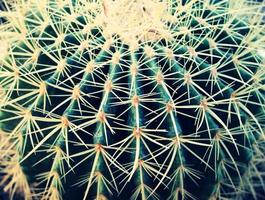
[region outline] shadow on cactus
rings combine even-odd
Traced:
[[[44,200],[92,199],[101,200],[123,199],[138,200],[162,200],[167,199],[182,200],[263,199],[265,192],[265,160],[264,156],[265,100],[265,55],[265,29],[262,10],[264,3],[247,0],[134,0],[89,0],[17,0],[10,4],[4,0],[5,11],[1,11],[0,40],[1,44],[0,61],[0,183],[1,194],[9,194],[9,199]]]

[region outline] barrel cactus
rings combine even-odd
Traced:
[[[114,199],[149,200],[160,199],[196,199],[200,200],[231,199],[263,199],[265,192],[265,160],[264,156],[265,100],[265,44],[263,11],[264,3],[247,0],[32,0],[4,0],[1,13],[0,38],[1,45],[0,60],[0,188],[3,194],[8,194],[8,199],[42,200],[93,199],[99,200]]]

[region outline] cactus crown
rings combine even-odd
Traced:
[[[151,0],[147,1],[125,1],[119,2],[103,1],[103,10],[102,14],[98,16],[103,22],[95,20],[97,24],[98,23],[102,24],[102,29],[105,33],[107,37],[115,34],[119,35],[123,42],[132,45],[144,40],[157,40],[159,35],[165,34],[161,37],[168,37],[170,33],[168,32],[166,24],[170,18],[174,18],[168,11],[166,2],[159,2]]]
[[[3,22],[0,26],[1,41],[0,66],[0,183],[11,198],[20,197],[26,200],[36,199],[47,200],[74,199],[142,199],[243,199],[249,195],[258,200],[264,193],[264,130],[265,120],[264,113],[265,97],[264,84],[265,80],[264,59],[265,37],[262,9],[264,3],[242,0],[132,0],[88,0],[17,0],[12,3],[5,0],[0,16]]]

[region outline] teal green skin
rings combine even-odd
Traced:
[[[209,145],[211,141],[222,129],[222,125],[207,112],[204,120],[198,129],[196,129],[196,117],[199,111],[195,108],[183,108],[192,105],[199,105],[206,94],[193,85],[189,86],[183,84],[185,75],[189,71],[195,72],[204,71],[193,78],[194,82],[210,95],[214,95],[214,101],[227,99],[239,88],[245,83],[253,84],[251,73],[255,74],[259,69],[260,57],[248,52],[242,59],[252,64],[247,65],[247,70],[238,69],[233,62],[232,57],[242,43],[244,38],[250,31],[246,22],[239,19],[233,19],[231,25],[234,35],[222,30],[222,26],[229,17],[225,14],[227,5],[222,3],[219,10],[211,11],[206,9],[202,11],[203,2],[196,4],[197,9],[193,16],[202,16],[212,25],[220,24],[219,28],[214,31],[200,23],[193,17],[183,20],[183,26],[188,20],[187,27],[195,29],[189,36],[179,35],[174,37],[174,41],[179,41],[177,44],[163,40],[155,43],[147,43],[156,51],[156,56],[150,60],[144,53],[144,44],[140,45],[139,49],[131,53],[128,46],[124,44],[115,36],[115,43],[108,50],[98,49],[87,49],[81,52],[78,48],[80,43],[77,39],[76,34],[81,38],[87,38],[81,31],[86,24],[85,16],[79,16],[74,23],[61,22],[64,18],[56,13],[56,5],[51,4],[50,18],[54,22],[54,26],[47,26],[44,33],[34,32],[34,24],[28,22],[28,29],[33,32],[28,37],[28,43],[36,43],[55,57],[63,56],[69,68],[68,77],[61,75],[55,69],[42,70],[57,64],[41,51],[36,66],[24,63],[29,59],[25,56],[20,56],[18,52],[28,51],[27,45],[22,42],[13,46],[16,63],[20,73],[28,79],[34,79],[42,80],[48,83],[47,89],[51,102],[47,104],[45,114],[42,110],[43,106],[43,99],[39,100],[36,109],[30,95],[16,103],[31,110],[33,116],[45,117],[50,111],[59,116],[65,116],[73,124],[83,128],[75,130],[79,138],[74,134],[72,130],[68,130],[68,140],[73,142],[66,143],[65,138],[59,131],[43,143],[37,153],[33,154],[21,163],[30,183],[36,182],[38,174],[49,171],[53,161],[53,156],[37,165],[33,165],[46,156],[46,150],[51,146],[57,146],[61,148],[71,156],[88,149],[83,145],[74,145],[80,143],[80,138],[86,144],[101,144],[106,146],[117,143],[129,136],[137,125],[136,120],[136,108],[128,104],[117,104],[122,100],[129,100],[135,95],[146,98],[139,108],[140,127],[144,129],[157,129],[158,124],[162,121],[157,131],[149,133],[166,138],[176,138],[176,133],[182,136],[188,136],[197,132],[204,143]],[[170,183],[167,177],[163,181],[167,186],[161,185],[156,191],[160,199],[173,199],[174,191],[183,184],[185,188],[192,196],[202,200],[208,199],[218,191],[218,183],[227,181],[228,173],[235,188],[239,183],[239,179],[245,172],[253,155],[251,148],[259,133],[253,130],[248,135],[240,134],[233,136],[237,143],[237,150],[231,141],[224,141],[224,146],[220,147],[218,155],[209,153],[209,148],[192,144],[185,144],[187,148],[179,148],[167,176],[173,176],[174,171],[181,165],[188,166],[199,172],[200,179],[196,179],[197,185],[188,175],[184,176],[182,183],[180,175],[176,175]],[[69,162],[72,167],[81,162],[71,171],[67,162],[63,160],[63,165],[68,172],[66,176],[57,168],[57,172],[62,176],[63,189],[62,199],[82,199],[86,189],[86,184],[79,186],[73,185],[90,172],[93,164],[94,157],[73,156]],[[139,167],[120,194],[110,187],[112,193],[103,185],[96,189],[96,184],[91,188],[87,199],[94,199],[97,189],[109,199],[127,199],[131,197],[135,189],[142,182]],[[108,122],[115,132],[114,135],[108,128],[105,134],[104,125],[101,121],[89,126],[85,124],[86,120],[95,115],[101,103],[106,92],[103,88],[107,78],[121,88],[109,93],[106,103],[102,110],[110,116],[120,116],[119,118],[108,118]],[[112,180],[108,167],[115,172],[117,187],[121,188],[127,182],[122,179],[127,175],[122,173],[113,165],[107,166],[101,154],[95,170],[104,175],[108,180]],[[51,127],[57,123],[37,121],[39,127],[44,129],[43,134],[29,138],[24,131],[24,152],[20,159],[32,150],[31,138],[36,144],[52,131]],[[15,116],[13,105],[1,108],[1,129],[7,132],[12,132],[22,119],[5,121]],[[244,103],[254,117],[263,112],[264,97],[264,89],[251,92],[249,100],[258,104]],[[92,73],[82,71],[86,66],[84,60],[88,62],[93,58],[96,65],[100,65],[110,59],[112,53],[119,51],[123,54],[118,65],[104,64]],[[69,88],[79,85],[87,105],[80,104],[75,100],[70,100],[57,107],[60,103],[65,101],[71,94],[53,86],[58,85]],[[240,122],[246,124],[251,117],[245,110],[239,109],[240,116],[236,115],[237,111],[232,107],[231,119],[228,124],[229,131],[240,127]],[[162,147],[148,140],[148,148],[141,140],[140,145],[140,160],[147,160],[150,156],[150,152],[164,151]],[[220,63],[224,63],[221,71],[225,76],[218,78],[218,84],[206,83],[211,73],[209,66]],[[173,121],[170,115],[163,119],[164,115],[157,117],[158,113],[152,112],[165,106],[172,98],[178,106],[173,114]],[[125,152],[116,159],[124,168],[134,161],[135,153],[135,141],[130,144],[131,152]],[[13,91],[10,95],[11,100],[24,95],[37,88],[27,82],[21,81],[18,89],[29,89],[22,92]],[[54,28],[65,28],[66,35],[60,49],[53,46],[54,41],[48,38],[57,37]],[[215,104],[216,114],[225,124],[228,120],[228,104]],[[164,74],[169,93],[152,79],[159,70]],[[151,188],[155,188],[159,181],[144,171],[143,176],[144,182]],[[94,27],[90,41],[104,44],[105,40],[100,31]],[[197,56],[192,58],[197,64],[189,59],[188,46],[198,42],[201,44],[196,47]],[[140,67],[134,83],[130,71],[130,65],[135,61]],[[219,47],[212,49],[208,40],[204,36],[210,32],[210,38],[216,38]],[[234,166],[225,168],[222,161],[231,160],[231,156],[237,164],[238,173]],[[221,190],[227,194],[227,198],[233,198],[233,188],[223,185]],[[174,50],[174,58],[170,60],[166,59],[166,45]],[[156,158],[157,162],[163,164],[169,151],[165,152]],[[171,32],[179,32],[179,27],[171,26]],[[8,81],[2,79],[0,83],[6,87]],[[115,151],[109,148],[108,153],[112,156]],[[153,123],[146,123],[157,116]],[[35,17],[30,12],[28,18]],[[34,72],[30,77],[27,72]],[[131,93],[129,88],[136,88]],[[265,121],[258,122],[263,126]],[[131,130],[120,130],[125,127]],[[195,152],[198,157],[194,156],[191,152]],[[168,144],[166,140],[160,143]],[[70,12],[66,6],[65,11]],[[4,65],[1,70],[6,70]],[[127,109],[127,113],[121,115]],[[203,158],[204,162],[197,157]],[[191,199],[190,195],[185,198]],[[169,164],[169,159],[165,164]]]

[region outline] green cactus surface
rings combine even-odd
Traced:
[[[184,200],[220,200],[263,199],[265,195],[265,37],[264,11],[265,3],[252,0],[11,0],[3,0],[3,9],[0,13],[0,110],[0,194],[8,194],[8,199],[41,200]]]

